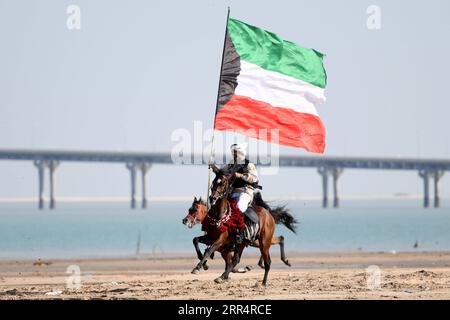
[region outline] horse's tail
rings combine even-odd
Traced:
[[[256,192],[254,195],[253,204],[264,208],[269,211],[274,219],[276,224],[282,224],[290,230],[296,234],[296,230],[298,222],[290,213],[288,209],[287,210],[285,205],[281,206],[271,207],[263,200],[260,192]]]

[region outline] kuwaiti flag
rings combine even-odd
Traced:
[[[324,90],[327,78],[323,63],[323,54],[313,49],[304,48],[294,43],[284,40],[272,33],[234,19],[228,18],[224,52],[215,122],[215,129],[227,131],[238,131],[254,138],[289,146],[303,148],[310,152],[323,153],[325,148],[325,129],[315,107],[325,101]],[[270,133],[277,129],[279,142]]]

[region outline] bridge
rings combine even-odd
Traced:
[[[423,206],[426,208],[430,207],[430,180],[433,181],[434,192],[433,207],[440,207],[439,182],[445,172],[450,170],[450,160],[440,159],[421,159],[341,157],[307,156],[280,156],[277,163],[281,167],[309,167],[316,168],[322,179],[322,206],[325,208],[329,206],[328,193],[330,179],[332,179],[333,199],[333,207],[339,207],[338,183],[339,178],[345,169],[403,170],[417,171],[419,176],[423,181]],[[0,160],[32,161],[37,168],[39,183],[39,201],[38,205],[40,209],[44,209],[44,186],[45,170],[49,171],[50,210],[55,208],[55,186],[54,177],[56,169],[62,161],[81,162],[99,162],[124,163],[130,173],[131,193],[131,208],[136,208],[136,182],[137,174],[140,173],[142,178],[142,208],[147,208],[146,175],[153,164],[177,164],[170,153],[119,152],[109,151],[75,151],[53,150],[26,150],[0,149]],[[190,155],[188,163],[195,164],[194,159],[202,159],[201,155]],[[267,167],[268,163],[257,163]],[[199,164],[206,165],[203,162]]]

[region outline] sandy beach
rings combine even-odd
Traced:
[[[0,261],[0,299],[450,299],[450,252],[436,253],[368,253],[298,254],[290,257],[291,267],[285,266],[274,256],[267,289],[260,285],[264,271],[256,265],[258,256],[244,256],[239,267],[250,265],[254,268],[246,273],[232,273],[230,280],[219,285],[212,281],[222,273],[223,261],[217,258],[211,261],[210,269],[197,275],[190,273],[197,260],[193,258],[144,258],[41,261]],[[66,285],[68,275],[66,272],[69,265],[77,265],[80,269],[81,288],[77,289],[69,289]],[[373,264],[380,268],[380,287],[367,286],[369,275],[365,269]]]

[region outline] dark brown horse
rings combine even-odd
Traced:
[[[207,213],[211,221],[215,221],[218,227],[230,217],[231,211],[231,207],[227,197],[234,178],[234,174],[225,174],[219,170],[212,184],[210,200],[211,204],[211,208]],[[226,262],[225,271],[219,278],[215,279],[216,282],[221,282],[229,279],[229,274],[234,267],[239,263],[242,253],[245,247],[250,244],[247,240],[240,244],[236,245],[233,254],[230,254],[232,246],[232,236],[231,238],[227,229],[216,238],[212,244],[206,251],[203,257],[197,265],[191,272],[195,274],[198,273],[205,263],[215,251],[221,249],[222,255]],[[271,263],[269,250],[271,245],[275,228],[275,220],[268,209],[263,206],[257,206],[255,209],[259,222],[259,229],[256,240],[262,256],[265,271],[262,284],[266,286]],[[291,221],[291,230],[294,230],[294,225],[295,221],[290,215]]]
[[[295,233],[295,227],[296,221],[283,206],[278,206],[274,208],[270,208],[263,200],[259,192],[255,194],[252,205],[266,208],[274,218],[276,224],[282,223]],[[201,224],[207,215],[207,210],[206,203],[200,198],[195,197],[193,202],[185,218],[181,222],[189,228],[193,228],[197,224]],[[272,238],[271,245],[279,245],[280,249],[281,259],[286,265],[291,266],[285,254],[284,245],[284,237],[282,236]],[[198,245],[201,243],[208,245],[209,240],[208,235],[198,236],[193,238],[193,243],[199,260],[203,259],[203,256]],[[236,272],[243,273],[252,269],[249,265],[245,268],[237,269],[232,269],[232,272]],[[250,246],[259,247],[259,241],[257,240],[254,242],[249,244]],[[262,255],[261,255],[258,264],[262,268],[264,268]],[[203,269],[208,270],[207,262],[204,263]]]

